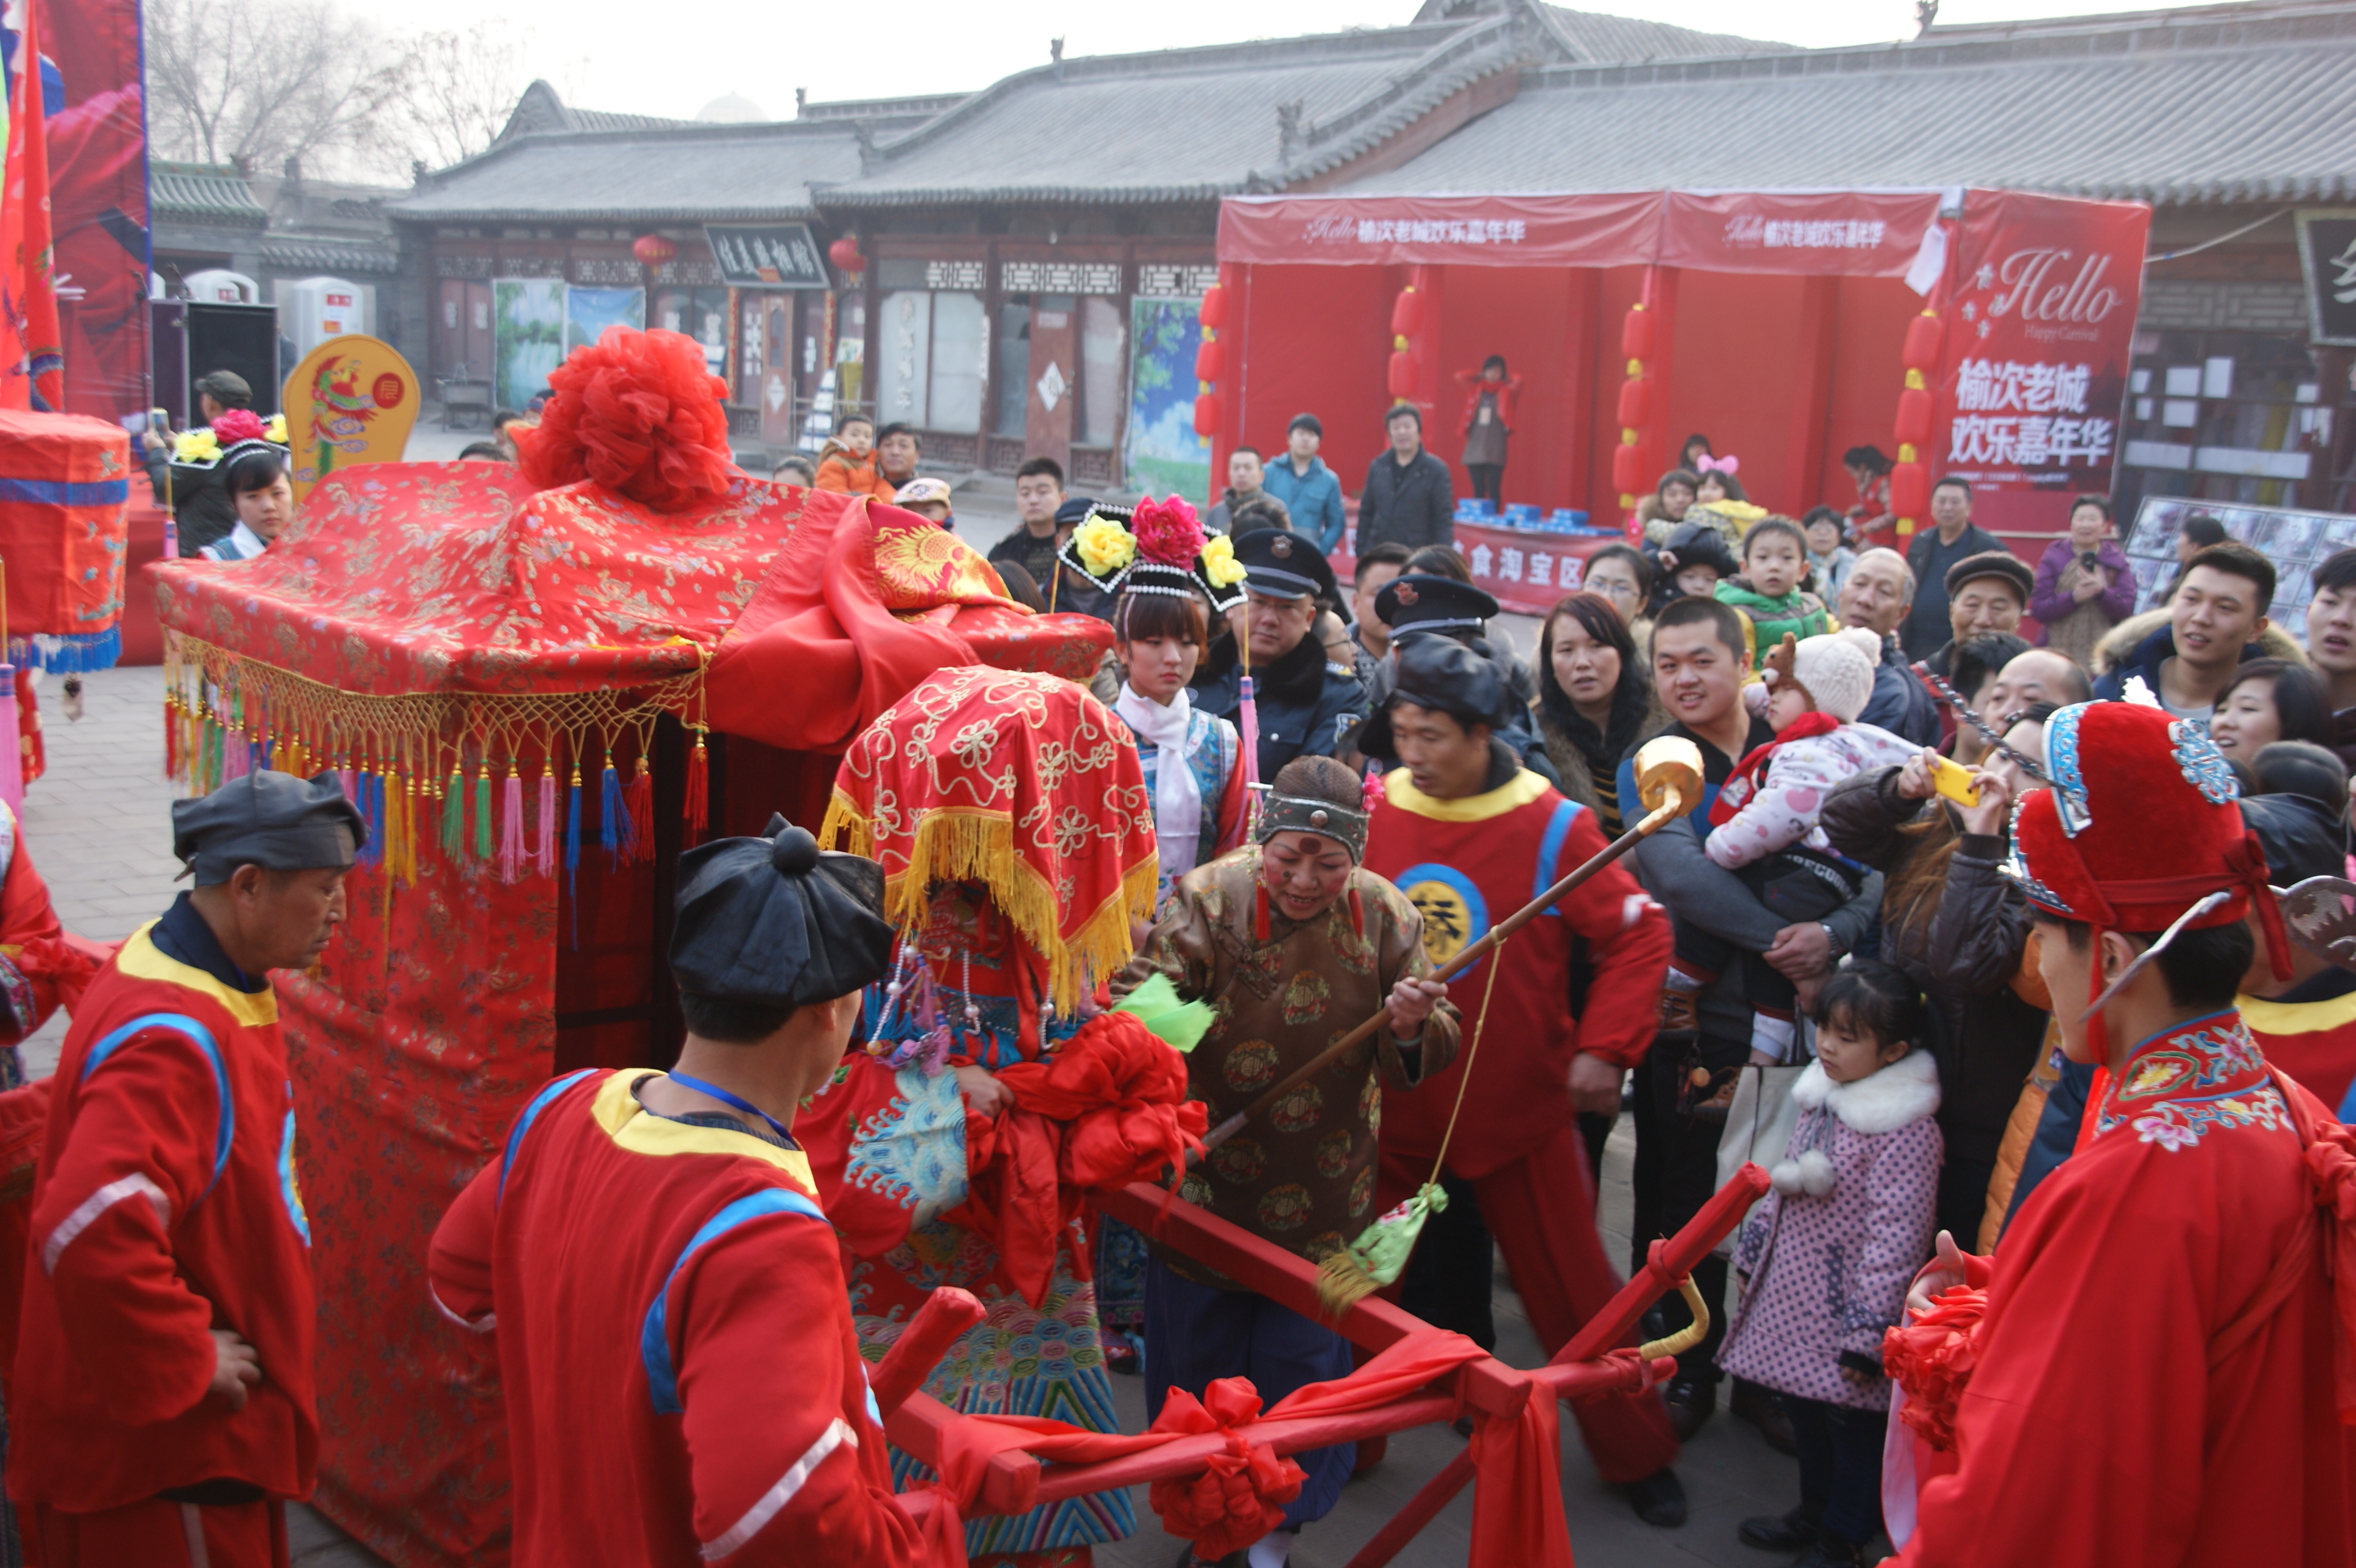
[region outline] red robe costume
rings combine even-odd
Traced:
[[[315,1309],[307,1225],[294,1166],[296,1125],[274,993],[234,970],[185,897],[166,917],[134,934],[91,983],[64,1044],[33,1196],[32,1233],[13,1391],[10,1495],[29,1509],[48,1564],[187,1562],[189,1531],[200,1530],[215,1568],[286,1560],[281,1504],[312,1490],[317,1440],[312,1379]],[[217,1360],[211,1328],[233,1329],[253,1347],[263,1376],[239,1411],[208,1391]]]
[[[1523,929],[1508,942],[1494,989],[1487,958],[1451,983],[1450,998],[1462,1011],[1462,1043],[1454,1063],[1412,1090],[1384,1097],[1376,1209],[1389,1209],[1432,1176],[1467,1071],[1472,1074],[1445,1156],[1448,1171],[1474,1183],[1482,1216],[1504,1252],[1540,1342],[1551,1355],[1621,1288],[1594,1228],[1595,1197],[1567,1082],[1572,1057],[1586,1051],[1631,1066],[1649,1048],[1672,939],[1667,920],[1622,865],[1612,865]],[[1365,867],[1396,885],[1422,912],[1426,951],[1437,968],[1606,845],[1594,814],[1558,794],[1526,769],[1483,794],[1445,801],[1422,795],[1403,768],[1390,774],[1370,828]],[[1644,1479],[1675,1461],[1678,1449],[1660,1399],[1649,1393],[1574,1406],[1600,1476],[1615,1484]],[[1584,938],[1594,972],[1582,1016],[1569,1013],[1573,947]]]
[[[2342,989],[2351,977],[2331,969],[2276,998],[2238,997],[2243,1020],[2270,1064],[2293,1077],[2328,1109],[2346,1110],[2351,1083],[2356,1083],[2356,988]],[[2311,1002],[2298,999],[2312,990],[2336,991],[2340,993]]]
[[[1916,1530],[1900,1561],[1915,1568],[2106,1568],[2112,1564],[2228,1568],[2322,1568],[2356,1563],[2351,1432],[2335,1411],[2333,1289],[2315,1246],[2316,1201],[2292,1109],[2235,1012],[2192,1020],[2142,1043],[2092,1111],[2091,1139],[2023,1205],[1993,1260],[1970,1259],[1970,1282],[1987,1292],[1954,1425],[1959,1470],[1922,1485]]]
[[[519,1115],[503,1153],[462,1192],[434,1234],[428,1275],[437,1305],[463,1329],[495,1338],[512,1443],[515,1568],[611,1563],[671,1568],[709,1563],[884,1567],[921,1559],[918,1524],[894,1501],[886,1446],[852,1331],[838,1242],[818,1203],[805,1155],[739,1129],[653,1115],[634,1092],[653,1073],[591,1069],[550,1083]]]

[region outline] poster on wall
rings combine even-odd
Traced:
[[[1124,469],[1130,484],[1155,494],[1176,494],[1202,501],[1211,493],[1210,448],[1194,429],[1194,405],[1198,388],[1194,367],[1202,338],[1197,299],[1137,296],[1132,301],[1130,409],[1123,454]]]
[[[2065,528],[2070,499],[2080,492],[2110,493],[2127,381],[2149,209],[2141,204],[2059,200],[2018,193],[1974,191],[1959,228],[1957,256],[1948,274],[1942,381],[1936,395],[1948,427],[1935,431],[1925,456],[1933,477],[1960,477],[1973,485],[1973,521],[1998,534],[2051,535]]]
[[[520,410],[546,388],[547,380],[565,356],[566,284],[557,279],[497,279],[493,285],[494,354],[494,400],[498,406]]]
[[[138,422],[148,403],[147,286],[150,255],[139,0],[48,0],[38,27],[43,70],[55,274],[59,280],[67,411],[126,424]],[[16,34],[0,29],[0,49],[13,65]]]
[[[646,322],[646,294],[641,287],[567,287],[565,298],[565,351],[596,341],[605,328],[614,325],[643,329]]]
[[[2154,496],[2143,499],[2125,546],[2136,578],[2137,611],[2157,607],[2161,595],[2174,584],[2179,569],[2178,541],[2184,520],[2201,513],[2218,519],[2230,537],[2261,552],[2275,566],[2278,576],[2269,615],[2275,625],[2304,642],[2307,608],[2313,596],[2312,566],[2337,551],[2356,544],[2356,516],[2276,508],[2222,504],[2188,498]]]

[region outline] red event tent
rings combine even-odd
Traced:
[[[1839,461],[1847,447],[1870,443],[1901,462],[1892,486],[1898,513],[1927,520],[1913,485],[1957,473],[1974,483],[1976,520],[2029,553],[2062,526],[2071,495],[2110,489],[2149,217],[2147,205],[1956,188],[1523,195],[1241,197],[1222,202],[1218,299],[1206,295],[1197,428],[1212,441],[1215,476],[1238,442],[1276,452],[1295,412],[1315,410],[1325,424],[1324,456],[1354,493],[1383,444],[1382,412],[1402,395],[1423,410],[1429,447],[1453,466],[1462,448],[1464,395],[1453,375],[1501,352],[1521,381],[1505,499],[1585,510],[1597,524],[1619,524],[1629,497],[1648,493],[1693,431],[1736,457],[1751,501],[1794,515],[1821,500],[1844,508],[1857,498]],[[1907,398],[1910,365],[1920,367],[1921,398]]]

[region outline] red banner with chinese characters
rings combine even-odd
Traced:
[[[1217,252],[1221,263],[1294,264],[1420,264],[1607,267],[1655,263],[1719,272],[1902,277],[1912,265],[1941,204],[1935,189],[1783,192],[1652,192],[1528,196],[1335,196],[1230,198],[1222,202]]]
[[[2081,492],[2108,493],[2112,487],[2150,212],[2147,206],[1974,190],[1966,202],[1943,303],[1947,327],[1936,403],[1944,422],[1925,455],[1933,478],[1963,477],[1974,487],[1974,522],[2000,534],[2052,535],[2066,526],[2069,499]]]
[[[1476,585],[1495,598],[1504,611],[1543,617],[1566,595],[1582,586],[1584,562],[1602,546],[1615,542],[1613,537],[1549,534],[1459,521],[1453,527],[1453,547],[1464,557]],[[1342,547],[1328,557],[1339,578],[1346,585],[1355,570],[1355,521]]]

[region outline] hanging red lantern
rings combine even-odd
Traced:
[[[1215,382],[1222,379],[1224,364],[1224,343],[1216,339],[1205,338],[1199,346],[1194,364],[1195,378],[1200,381]]]
[[[1623,428],[1642,428],[1646,424],[1652,382],[1650,377],[1631,377],[1624,381],[1620,391],[1617,407],[1618,422]]]
[[[1903,341],[1901,362],[1905,369],[1921,371],[1928,375],[1936,369],[1944,334],[1944,323],[1937,315],[1926,312],[1910,320]]]
[[[1895,440],[1901,446],[1923,446],[1929,443],[1933,417],[1933,404],[1932,395],[1927,389],[1910,387],[1901,392],[1894,426]]]
[[[1221,329],[1226,325],[1227,300],[1226,290],[1223,285],[1215,284],[1205,290],[1198,309],[1198,318],[1202,326],[1214,331]]]
[[[1930,491],[1929,475],[1925,467],[1918,462],[1900,462],[1893,467],[1890,476],[1890,501],[1892,513],[1901,519],[1911,520],[1921,517],[1927,511]]]
[[[1388,361],[1387,388],[1393,398],[1404,400],[1413,397],[1417,385],[1417,365],[1413,352],[1404,349],[1395,349]]]
[[[866,270],[866,260],[860,252],[858,241],[855,235],[846,234],[834,241],[829,248],[829,258],[840,271],[847,274],[862,274]]]
[[[1210,438],[1215,436],[1224,425],[1224,404],[1220,394],[1215,391],[1199,394],[1194,404],[1194,429],[1200,437]]]
[[[1612,475],[1615,489],[1624,494],[1640,494],[1647,489],[1642,467],[1642,451],[1634,445],[1623,444],[1615,448],[1612,460]]]
[[[650,233],[639,237],[632,244],[632,252],[639,262],[648,267],[659,266],[674,259],[678,253],[677,247],[673,242],[659,234]]]
[[[1648,360],[1654,356],[1654,314],[1641,306],[1631,307],[1624,317],[1621,343],[1622,358]]]
[[[1391,317],[1391,331],[1395,337],[1408,337],[1418,333],[1421,325],[1422,295],[1411,287],[1401,291],[1396,297]]]

